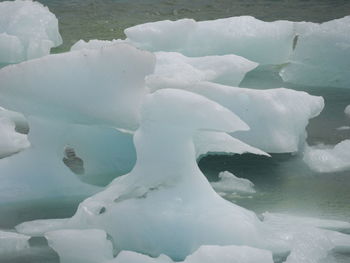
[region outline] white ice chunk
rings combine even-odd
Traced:
[[[49,246],[53,248],[59,255],[60,259],[60,263],[102,263],[113,258],[113,247],[111,242],[107,238],[107,234],[103,230],[95,229],[91,229],[87,230],[61,230],[49,232],[44,235],[48,241]]]
[[[21,134],[15,131],[15,125],[10,119],[3,117],[0,116],[0,158],[2,158],[11,155],[27,148],[30,146],[30,142],[28,140],[27,135],[23,134]]]
[[[350,117],[350,105],[349,105],[344,109],[344,113],[349,117]]]
[[[147,86],[151,88],[153,91],[162,87],[173,88],[183,88],[187,86],[192,85],[200,81],[209,81],[227,85],[238,86],[244,77],[246,73],[254,69],[258,64],[236,55],[208,56],[193,58],[187,57],[179,53],[173,52],[157,52],[155,53],[157,60],[155,72],[153,75],[147,77]]]
[[[37,58],[49,54],[51,48],[61,44],[62,40],[58,30],[58,19],[48,9],[38,2],[17,0],[15,1],[4,1],[0,3],[0,64],[6,64],[17,63],[29,59]]]
[[[345,140],[333,146],[319,145],[306,147],[303,159],[306,164],[313,170],[317,172],[323,173],[332,172],[342,171],[350,169],[350,140]]]
[[[145,93],[144,82],[145,76],[154,71],[155,58],[151,53],[139,50],[131,46],[123,44],[116,44],[109,47],[93,50],[84,50],[53,55],[15,65],[11,65],[1,69],[0,74],[1,83],[0,90],[0,105],[12,110],[18,111],[28,115],[46,116],[52,118],[78,123],[107,124],[123,128],[137,128],[138,122],[139,108]]]
[[[184,89],[204,96],[220,104],[229,109],[233,112],[249,125],[250,131],[240,131],[233,134],[234,137],[252,146],[269,153],[297,152],[304,145],[306,133],[305,129],[310,119],[318,115],[322,110],[324,106],[324,101],[322,97],[312,96],[305,92],[291,90],[283,88],[264,90],[257,90],[227,86],[208,82],[200,82]]]
[[[196,150],[196,154],[197,160],[207,155],[214,154],[236,154],[251,153],[253,154],[269,156],[270,155],[239,140],[234,138],[228,134],[223,132],[201,131],[195,134],[193,138]]]
[[[13,232],[0,231],[0,255],[2,254],[6,254],[15,253],[19,251],[30,247],[28,241],[30,238],[30,236],[25,236],[27,235],[20,234]]]
[[[224,171],[219,173],[219,179],[221,179],[217,182],[212,182],[211,184],[214,189],[219,193],[228,194],[236,193],[245,194],[252,194],[256,192],[254,189],[254,185],[250,180],[243,178],[239,178],[237,177],[233,174],[227,171]]]
[[[308,23],[303,22],[299,23],[295,23],[296,33],[298,35],[295,48],[289,60],[290,62],[281,72],[282,78],[286,81],[304,85],[336,87],[350,88],[350,77],[349,73],[350,69],[350,16],[320,24]]]
[[[197,22],[190,19],[183,19],[175,21],[161,21],[143,24],[128,28],[125,31],[128,41],[141,48],[153,51],[173,51],[182,53],[188,56],[199,56],[233,54],[242,56],[250,60],[263,64],[278,64],[286,62],[292,50],[292,46],[294,35],[294,31],[293,22],[285,21],[265,22],[249,16],[241,16],[215,20]]]
[[[347,130],[350,130],[350,126],[342,126],[335,129],[341,131]]]

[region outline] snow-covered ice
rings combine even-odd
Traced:
[[[308,146],[305,149],[303,160],[312,170],[323,173],[329,172],[333,172],[342,171],[350,169],[350,140],[345,140],[333,146],[325,145]]]
[[[58,30],[58,21],[55,15],[51,13],[48,9],[38,2],[30,1],[17,0],[15,1],[4,1],[0,3],[0,66],[8,64],[17,63],[26,60],[44,56],[50,53],[50,49],[61,44],[62,40]]]
[[[227,171],[224,171],[219,173],[219,181],[217,182],[212,182],[211,184],[212,186],[218,193],[227,194],[237,193],[242,194],[252,194],[256,192],[254,189],[254,184],[250,181],[248,179],[235,177],[235,175]]]

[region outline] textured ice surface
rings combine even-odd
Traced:
[[[148,52],[139,50],[131,46],[123,44],[117,44],[112,46],[97,50],[84,50],[53,55],[15,65],[11,65],[0,70],[1,85],[0,90],[0,105],[6,108],[21,112],[27,115],[45,116],[55,119],[60,119],[75,123],[106,124],[123,128],[137,128],[139,108],[145,92],[144,83],[144,76],[153,72],[155,60],[153,55]]]
[[[107,240],[107,235],[104,231],[96,229],[90,229],[86,230],[61,230],[49,232],[44,235],[48,241],[49,246],[53,248],[59,255],[60,259],[60,263],[103,263],[113,258],[113,247],[111,241]]]
[[[296,42],[295,49],[289,59],[290,63],[281,71],[282,78],[286,81],[304,85],[319,86],[325,86],[350,88],[350,78],[349,74],[350,68],[350,16],[320,24],[308,23],[295,23],[296,33],[298,37]]]
[[[29,241],[30,236],[28,236],[20,234],[14,232],[10,232],[0,231],[0,255],[3,254],[15,253],[21,250],[28,248],[29,246],[28,239]]]
[[[350,140],[345,140],[333,146],[321,145],[313,146],[309,146],[305,148],[304,156],[303,159],[308,166],[313,170],[319,172],[334,172],[346,170],[350,169]]]
[[[200,95],[179,90],[164,89],[147,96],[141,112],[142,117],[140,127],[134,135],[134,140],[138,157],[134,169],[128,174],[114,180],[106,189],[81,203],[76,214],[67,221],[61,221],[61,227],[57,221],[53,221],[52,229],[75,228],[97,228],[105,230],[113,239],[116,247],[120,250],[131,250],[157,256],[163,253],[177,260],[184,258],[204,244],[227,245],[251,245],[264,248],[270,248],[276,251],[285,250],[282,243],[269,241],[264,238],[264,227],[254,213],[228,202],[217,195],[196,164],[196,159],[192,136],[196,129],[206,129],[224,131],[234,131],[238,129],[247,129],[246,125],[230,111]],[[42,232],[46,232],[50,227],[50,221],[34,222],[22,223],[17,229],[25,233],[31,233],[33,227],[38,234],[42,223]]]
[[[294,36],[294,28],[292,22],[284,21],[266,22],[247,16],[241,16],[215,20],[197,22],[191,19],[183,19],[175,21],[161,21],[144,24],[125,29],[126,39],[141,48],[153,51],[173,51],[182,53],[189,56],[199,56],[233,54],[242,56],[252,61],[263,64],[278,64],[286,62],[292,50],[292,44]]]
[[[268,154],[239,140],[234,138],[228,134],[224,132],[204,131],[200,131],[195,134],[193,138],[196,152],[197,160],[207,155],[214,154],[218,155],[219,154],[234,154],[253,153],[253,154],[269,156]]]
[[[59,45],[63,42],[58,31],[58,19],[48,9],[38,2],[17,0],[15,1],[5,1],[0,3],[0,66],[5,64],[17,63],[29,59],[37,58],[49,54],[51,48]]]
[[[27,135],[21,134],[15,131],[15,124],[9,119],[5,117],[0,117],[0,158],[2,158],[11,155],[29,147],[31,145],[30,144],[27,138]]]
[[[219,193],[226,194],[238,193],[243,194],[250,194],[255,193],[254,186],[252,182],[247,179],[243,178],[239,178],[237,177],[233,174],[227,171],[224,171],[219,173],[219,179],[221,179],[217,182],[212,182],[211,184],[214,189]]]

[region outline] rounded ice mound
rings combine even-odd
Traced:
[[[15,1],[5,1],[0,3],[0,66],[8,64],[17,63],[26,60],[40,57],[49,54],[52,47],[56,47],[63,42],[58,30],[58,19],[48,9],[38,2],[17,0]]]
[[[1,87],[0,85],[0,105],[27,115],[33,115],[62,120],[73,123],[94,124],[103,124],[128,129],[134,129],[138,126],[139,109],[146,91],[144,86],[145,76],[153,72],[155,61],[154,55],[146,51],[141,51],[129,45],[123,44],[116,44],[111,46],[94,50],[84,50],[53,55],[8,66],[0,70]]]

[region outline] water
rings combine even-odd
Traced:
[[[350,1],[344,0],[224,0],[211,1],[207,0],[197,1],[178,0],[174,1],[148,0],[41,0],[59,19],[61,34],[65,42],[53,52],[67,51],[77,40],[124,38],[123,30],[127,27],[146,22],[168,19],[191,18],[198,20],[207,20],[242,15],[251,15],[266,21],[281,20],[324,22],[350,14]],[[254,211],[259,214],[266,211],[290,213],[295,215],[310,216],[332,219],[350,220],[350,172],[321,174],[313,172],[303,163],[300,155],[282,154],[275,154],[270,158],[245,154],[240,156],[212,156],[202,159],[198,165],[210,180],[216,181],[219,172],[226,170],[238,176],[250,179],[256,186],[257,194],[247,197],[230,197],[230,201]],[[324,96],[326,107],[320,116],[312,120],[307,128],[308,134],[308,143],[312,145],[318,143],[335,144],[345,139],[350,139],[350,130],[338,131],[337,127],[350,125],[350,119],[346,118],[343,112],[346,105],[350,104],[350,89],[343,89],[297,86],[281,82],[280,78],[270,69],[259,68],[248,75],[242,83],[244,87],[258,88],[256,83],[260,83],[260,88],[284,87],[308,91],[310,94]],[[9,229],[21,222],[41,218],[62,218],[72,216],[79,202],[86,197],[80,197],[61,200],[30,200],[24,203],[7,204],[0,207],[0,229]],[[58,256],[41,240],[31,240],[33,247],[18,254],[0,259],[0,263],[58,262]],[[349,256],[335,255],[339,262],[349,262]],[[266,79],[267,72],[271,78]]]

